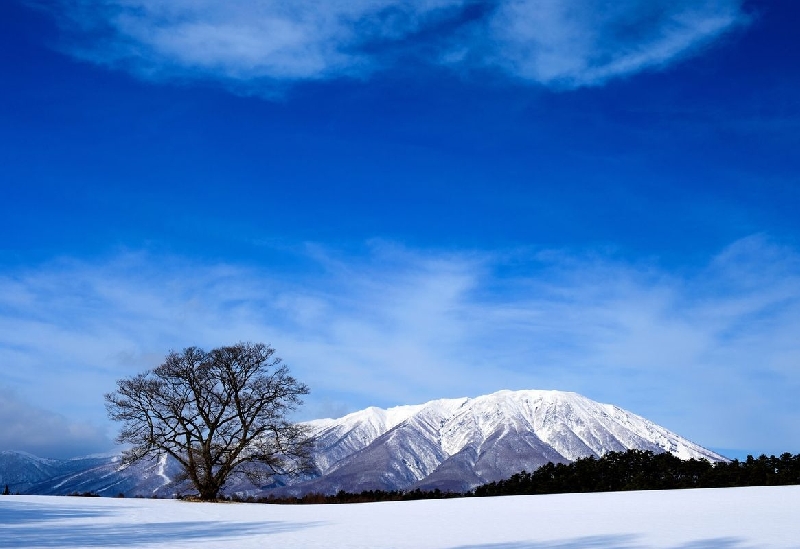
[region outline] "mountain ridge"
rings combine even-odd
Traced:
[[[668,451],[683,459],[726,460],[723,456],[702,447],[642,417],[610,404],[601,404],[576,393],[539,390],[503,391],[473,398],[439,399],[420,405],[383,409],[372,407],[340,418],[309,422],[318,440],[316,456],[319,478],[277,489],[278,494],[294,495],[310,491],[333,493],[339,490],[433,488],[461,491],[468,490],[484,482],[499,480],[524,469],[532,470],[550,461],[566,463],[588,455],[600,456],[610,451],[622,451],[633,448],[658,452]],[[382,421],[385,414],[394,414],[394,424]]]
[[[484,483],[500,480],[524,469],[532,471],[548,462],[567,463],[588,455],[599,457],[609,452],[633,449],[670,452],[683,459],[727,460],[722,456],[700,446],[644,418],[613,405],[599,403],[576,393],[549,390],[502,391],[473,398],[440,399],[417,405],[405,405],[384,409],[373,406],[338,418],[326,418],[305,422],[315,439],[314,472],[301,478],[275,477],[270,484],[256,486],[243,479],[232,479],[223,492],[243,496],[294,496],[312,492],[331,494],[339,491],[433,489],[464,492]],[[89,491],[107,495],[123,494],[165,497],[192,492],[188,485],[177,482],[178,464],[164,458],[122,467],[118,457],[92,457],[62,462],[29,456],[31,471],[25,470],[23,454],[4,458],[0,452],[0,480],[28,493],[69,493]],[[13,462],[19,482],[9,482],[8,462]]]

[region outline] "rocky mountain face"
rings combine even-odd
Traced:
[[[42,458],[25,452],[3,451],[0,454],[0,486],[8,485],[12,491],[23,493],[55,493],[56,485],[63,480],[84,476],[95,478],[103,475],[94,473],[106,469],[113,474],[114,468],[113,463],[119,460],[113,456],[89,456],[66,460],[61,460]]]
[[[25,490],[32,485],[51,478],[57,474],[60,461],[42,458],[23,452],[3,451],[0,454],[0,486],[10,485],[19,490]]]
[[[281,489],[286,493],[353,491],[369,489],[434,489],[464,491],[483,483],[506,478],[523,469],[531,471],[548,462],[566,463],[582,457],[632,449],[670,452],[683,459],[695,458],[716,461],[725,459],[643,418],[612,405],[598,403],[575,393],[527,390],[523,391],[504,391],[471,399],[465,398],[433,401],[420,406],[406,406],[385,410],[371,408],[340,418],[310,422],[316,433],[318,478]]]
[[[120,466],[120,455],[104,455],[84,457],[66,460],[45,459],[22,452],[5,451],[0,453],[0,485],[8,485],[12,493],[20,493],[56,495],[64,495],[89,492],[105,496],[132,495],[172,497],[175,490],[160,490],[170,485],[172,478],[179,474],[179,466],[165,459],[144,462],[125,468]]]
[[[683,459],[695,458],[718,461],[726,459],[643,418],[612,405],[601,404],[575,393],[530,390],[504,391],[480,397],[438,400],[415,406],[402,406],[388,409],[370,408],[336,419],[315,420],[307,423],[316,437],[315,473],[300,479],[278,478],[269,486],[255,486],[244,480],[233,479],[224,491],[244,495],[298,495],[311,492],[334,493],[338,491],[434,489],[445,491],[465,491],[484,483],[509,477],[523,469],[531,471],[548,462],[565,463],[583,457],[633,449],[669,452]],[[119,457],[102,457],[63,461],[47,460],[16,452],[0,452],[0,483],[9,484],[14,492],[60,494],[91,491],[103,495],[134,495],[168,497],[191,489],[174,481],[180,469],[171,460],[163,459],[120,468]]]

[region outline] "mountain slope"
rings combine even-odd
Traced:
[[[15,451],[0,451],[0,486],[9,486],[14,491],[21,491],[36,483],[53,477],[58,471],[59,460],[41,458],[25,452]]]
[[[119,459],[114,456],[88,456],[79,458],[63,460],[42,458],[24,452],[12,451],[1,451],[0,456],[0,485],[9,485],[12,492],[33,493],[61,493],[53,491],[62,479],[68,479],[74,476],[84,475],[98,468],[109,467],[111,463]],[[100,475],[90,474],[92,478]]]
[[[310,423],[318,437],[316,456],[319,478],[280,489],[278,493],[297,494],[314,491],[332,493],[341,489],[356,491],[366,489],[435,489],[464,491],[482,483],[505,478],[523,469],[533,470],[548,462],[568,462],[591,455],[599,456],[611,451],[638,449],[672,453],[683,459],[695,458],[716,461],[725,459],[643,418],[612,405],[598,403],[575,393],[527,390],[523,391],[503,391],[482,397],[432,401],[424,405],[385,410],[371,408],[334,420],[322,420]]]
[[[716,461],[725,459],[639,416],[609,404],[601,404],[575,393],[530,390],[522,391],[502,391],[481,397],[436,400],[425,404],[384,409],[371,407],[337,419],[322,419],[306,423],[315,436],[315,472],[302,478],[276,477],[271,484],[256,487],[243,479],[231,479],[224,491],[241,495],[297,495],[313,492],[331,494],[339,491],[433,489],[463,492],[484,483],[506,478],[524,469],[531,471],[548,462],[566,463],[582,457],[632,449],[670,452],[683,459],[695,458]],[[176,482],[180,469],[175,460],[164,458],[121,467],[118,456],[80,458],[75,460],[47,460],[17,452],[0,452],[0,484],[8,483],[14,491],[43,494],[67,494],[77,492],[169,497],[177,493],[192,493],[191,487]]]

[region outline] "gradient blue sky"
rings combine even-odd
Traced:
[[[6,0],[0,7],[0,445],[56,458],[109,450],[116,428],[106,420],[102,397],[118,379],[157,365],[170,349],[217,346],[243,340],[269,342],[312,391],[299,419],[343,414],[370,405],[387,406],[525,388],[568,389],[630,410],[730,456],[800,450],[800,40],[796,34],[800,5],[793,2],[635,0],[576,4],[559,1],[378,0],[318,1],[212,0]]]

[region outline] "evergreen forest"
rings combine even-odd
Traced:
[[[599,458],[592,457],[582,458],[568,464],[557,464],[549,463],[532,472],[522,471],[505,480],[485,484],[475,489],[474,495],[482,496],[567,493],[694,488],[706,488],[800,484],[800,454],[783,453],[780,457],[762,455],[757,458],[749,455],[745,461],[734,460],[727,462],[711,463],[705,460],[682,460],[672,454],[638,450],[629,450],[625,452],[611,452]]]
[[[629,450],[624,452],[611,452],[599,458],[593,457],[582,458],[568,464],[549,463],[532,472],[521,471],[507,479],[485,484],[468,493],[454,493],[435,491],[392,491],[372,490],[355,493],[341,491],[334,495],[308,494],[302,497],[279,497],[249,498],[245,501],[288,504],[353,503],[491,496],[602,492],[613,491],[789,485],[800,484],[800,454],[785,453],[778,457],[762,455],[757,458],[749,455],[746,460],[712,463],[705,460],[683,460],[671,454],[639,450]]]

